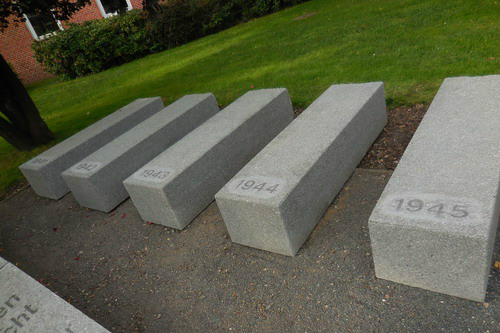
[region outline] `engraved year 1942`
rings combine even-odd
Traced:
[[[437,200],[427,201],[416,198],[398,198],[393,201],[393,209],[399,212],[405,212],[417,214],[433,215],[437,217],[448,216],[459,219],[468,217],[471,213],[468,211],[469,205],[463,203],[459,204],[436,201]]]

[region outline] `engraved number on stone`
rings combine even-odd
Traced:
[[[444,206],[446,206],[442,203],[436,205],[434,205],[429,208],[428,209],[429,212],[433,212],[439,215],[443,214],[444,210]]]
[[[39,157],[34,159],[33,158],[32,163],[37,164],[44,164],[48,162],[50,160],[46,158],[44,158]]]
[[[453,208],[452,213],[449,214],[452,216],[458,218],[463,218],[468,216],[469,214],[467,211],[467,207],[462,205],[455,205]]]
[[[157,171],[153,169],[145,169],[140,175],[140,177],[147,178],[153,178],[161,180],[166,179],[170,173],[171,172],[163,171]]]
[[[85,171],[89,172],[94,170],[100,166],[97,164],[85,163],[81,163],[83,164],[78,165],[76,169],[79,170]]]
[[[414,200],[410,200],[407,204],[407,210],[414,212],[420,211],[423,207],[424,205],[422,201],[421,200],[413,199]]]
[[[258,192],[262,191],[266,191],[272,193],[273,193],[277,190],[280,185],[281,184],[269,184],[265,182],[259,183],[258,183],[252,180],[242,180],[237,184],[236,188],[239,188],[243,190],[254,190]]]
[[[464,218],[470,215],[467,209],[468,207],[464,205],[448,205],[444,203],[440,203],[436,204],[435,202],[427,204],[423,201],[418,199],[404,200],[406,199],[399,199],[395,201],[396,205],[395,209],[398,211],[404,210],[415,213],[421,211],[425,208],[429,212],[439,216],[446,214],[456,218]]]

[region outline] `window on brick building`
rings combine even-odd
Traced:
[[[52,16],[44,16],[28,13],[30,14],[25,14],[26,23],[32,35],[36,40],[40,40],[48,37],[52,35],[56,32],[63,29],[61,23]]]
[[[131,0],[96,0],[98,6],[101,13],[103,17],[108,17],[112,16],[117,15],[119,11],[123,11],[130,10],[132,9],[132,5],[130,1]]]

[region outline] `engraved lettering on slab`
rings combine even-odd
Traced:
[[[453,221],[459,223],[472,223],[478,220],[480,212],[480,205],[473,199],[456,198],[444,195],[430,194],[422,193],[418,194],[414,193],[407,193],[392,196],[384,200],[384,213],[391,215],[395,215],[409,217],[413,219],[420,219],[439,221]]]
[[[229,191],[234,194],[245,196],[261,198],[271,198],[277,195],[281,191],[282,191],[285,185],[285,181],[281,179],[269,177],[259,176],[247,176],[249,177],[240,178],[233,180],[228,186]]]
[[[47,332],[72,333],[93,332],[108,332],[60,298],[11,264],[7,264],[7,266],[0,269],[0,333],[24,333]]]
[[[140,180],[160,183],[165,181],[169,178],[174,174],[174,170],[167,168],[156,167],[146,167],[141,169],[134,173],[133,178]]]
[[[29,300],[25,300],[16,294],[14,294],[1,302],[0,305],[0,333],[7,332],[33,332],[29,324],[31,319],[37,317],[38,308],[30,304]],[[76,333],[68,327],[65,330],[65,332]]]
[[[72,171],[82,173],[88,173],[93,172],[100,168],[102,164],[103,163],[97,162],[82,162],[72,167]]]
[[[19,296],[17,294],[13,294],[1,303],[0,304],[0,332],[20,332],[31,331],[26,329],[27,324],[28,325],[31,318],[38,312],[38,308],[30,304],[30,302],[24,300]],[[26,328],[25,330],[22,328]]]
[[[31,162],[29,163],[33,164],[42,165],[47,163],[52,159],[45,157],[37,157],[29,161]]]

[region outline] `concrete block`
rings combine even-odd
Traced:
[[[376,277],[433,291],[477,301],[484,301],[499,214],[500,152],[500,76],[495,76],[449,78],[444,81],[377,204],[369,220],[369,225]]]
[[[294,256],[342,187],[386,124],[387,119],[383,83],[333,85],[242,169],[216,196],[216,201],[233,242],[281,254]]]
[[[82,206],[105,212],[109,212],[129,196],[122,182],[137,170],[219,111],[215,97],[211,94],[186,95],[166,108],[130,130],[79,162],[63,173],[63,177],[77,200]]]
[[[33,279],[13,265],[8,263],[2,267],[0,264],[0,332],[24,333],[33,332],[46,333],[44,332],[79,333],[87,332],[90,333],[108,333],[110,332]]]
[[[63,197],[69,190],[61,175],[65,170],[125,132],[159,111],[163,109],[163,103],[160,97],[150,98],[138,99],[95,123],[23,164],[19,167],[37,195],[57,200]]]
[[[0,257],[0,270],[6,263],[7,265],[7,261],[4,259]]]
[[[289,95],[286,89],[267,89],[248,92],[226,108],[139,170],[125,181],[124,184],[140,214],[144,220],[182,230],[205,208],[214,200],[214,194],[267,144],[293,120],[293,111]]]

